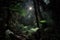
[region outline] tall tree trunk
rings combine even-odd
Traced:
[[[0,14],[0,40],[5,40],[5,33],[7,25],[7,7],[8,3],[5,1],[0,0],[0,11],[1,9]]]
[[[33,0],[34,4],[35,14],[36,17],[37,27],[39,27],[39,23],[38,16],[38,11],[37,6],[38,8],[36,0]]]

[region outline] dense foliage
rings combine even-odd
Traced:
[[[58,7],[60,5],[56,5],[56,4],[58,4],[60,3],[57,3],[58,1],[56,3],[55,5],[55,3],[55,0],[51,1],[53,0],[32,0],[34,1],[30,0],[20,0],[16,1],[18,0],[12,1],[14,0],[10,1],[12,0],[8,1],[7,0],[3,2],[2,0],[1,0],[0,4],[1,3],[0,19],[0,39],[2,40],[6,40],[4,39],[9,40],[58,40],[60,36],[58,35],[60,35],[59,31],[60,33],[59,29],[60,31],[59,27],[60,29],[59,20],[59,14],[57,18],[57,16],[56,13],[57,15],[59,11],[58,10],[57,12],[58,8],[60,8],[60,7]]]

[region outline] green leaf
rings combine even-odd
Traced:
[[[48,21],[44,20],[41,20],[40,23],[46,23]]]

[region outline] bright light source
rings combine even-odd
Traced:
[[[32,7],[29,7],[29,10],[32,10]]]

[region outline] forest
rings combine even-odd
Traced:
[[[0,11],[1,9],[0,14],[0,40],[59,40],[60,38],[60,14],[59,16],[60,10],[59,11],[60,6],[59,5],[60,1],[58,0],[0,0]]]

